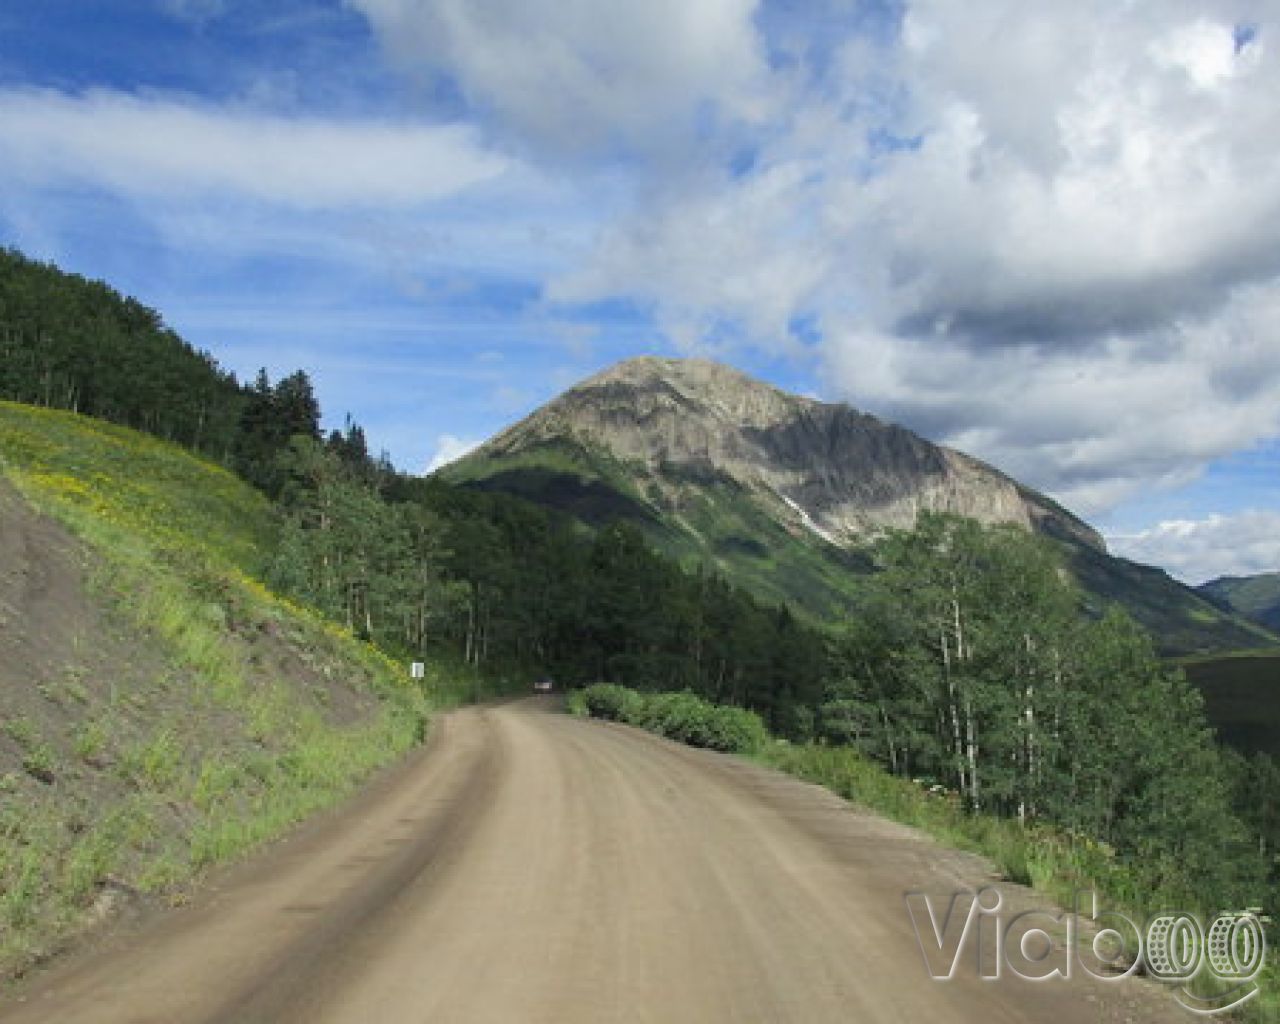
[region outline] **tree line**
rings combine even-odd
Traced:
[[[1274,763],[1262,755],[1251,762],[1218,746],[1206,722],[1200,692],[1158,658],[1151,637],[1118,608],[1098,618],[1082,614],[1083,600],[1052,543],[1011,526],[985,527],[971,520],[926,514],[913,531],[892,533],[875,546],[878,565],[865,606],[835,637],[819,728],[830,741],[854,745],[895,773],[938,784],[976,811],[1056,826],[1113,848],[1150,891],[1181,892],[1190,898],[1258,901],[1267,891],[1276,898],[1279,784]]]
[[[242,385],[209,354],[195,349],[170,329],[156,311],[106,285],[30,259],[15,250],[0,248],[0,398],[40,406],[69,410],[137,429],[176,443],[230,467],[275,498],[284,482],[277,475],[277,458],[295,435],[318,436],[320,411],[306,373],[298,370],[273,385],[262,370],[251,386]],[[362,432],[340,435],[339,444],[358,443],[357,461],[367,457]]]
[[[568,518],[513,497],[458,488],[437,481],[406,477],[349,457],[337,440],[298,435],[279,458],[281,539],[267,575],[274,584],[389,649],[420,655],[446,655],[493,675],[524,678],[546,673],[568,684],[610,679],[643,690],[691,690],[716,701],[753,707],[782,735],[808,736],[822,692],[823,646],[820,634],[785,608],[770,607],[706,569],[681,567],[655,551],[635,526],[619,522],[592,534]]]
[[[157,312],[107,286],[32,260],[13,250],[0,249],[0,397],[35,405],[72,410],[149,432],[224,461],[229,459],[238,427],[241,396],[235,376],[222,370],[211,357],[191,347],[166,326]]]

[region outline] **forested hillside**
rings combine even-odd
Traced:
[[[274,460],[295,433],[318,435],[319,411],[307,375],[300,370],[273,385],[263,370],[251,386],[243,386],[208,353],[198,351],[165,325],[161,314],[107,286],[29,259],[14,250],[0,249],[0,399],[76,412],[143,431],[179,444],[237,470],[243,477],[273,496],[280,488]],[[336,444],[357,445],[360,457],[365,456],[363,436],[354,428],[334,439]]]
[[[160,314],[100,283],[27,259],[14,250],[0,250],[0,397],[30,404],[71,410],[144,430],[224,461],[230,457],[236,439],[243,400],[238,383],[207,354],[198,352],[165,326]]]
[[[821,700],[823,638],[784,607],[770,607],[711,573],[683,569],[654,551],[634,527],[620,523],[589,534],[566,518],[513,498],[456,489],[440,482],[379,474],[372,465],[354,463],[314,439],[298,437],[282,467],[286,475],[281,502],[282,536],[268,575],[277,585],[393,650],[438,653],[504,678],[549,674],[567,684],[614,678],[645,689],[684,688],[757,709],[782,733],[805,732],[805,713]]]

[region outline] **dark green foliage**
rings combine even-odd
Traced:
[[[1280,757],[1280,653],[1273,652],[1188,660],[1181,665],[1188,678],[1200,691],[1204,698],[1206,713],[1222,740],[1247,755],[1258,751]]]
[[[644,699],[637,692],[616,684],[601,683],[589,686],[581,691],[581,699],[584,710],[590,717],[611,721],[633,723],[639,714]]]
[[[1259,753],[1247,758],[1230,750],[1227,755],[1227,767],[1233,790],[1234,802],[1240,816],[1247,826],[1260,855],[1269,866],[1273,885],[1280,885],[1280,762],[1270,755]]]
[[[687,692],[654,694],[644,699],[643,708],[636,723],[641,727],[691,746],[733,753],[752,753],[762,748],[768,737],[759,715],[746,709],[730,706],[712,704]]]
[[[821,696],[825,643],[822,634],[784,610],[765,606],[745,591],[700,568],[684,569],[657,552],[635,525],[621,521],[591,534],[567,517],[511,497],[451,486],[442,481],[399,478],[389,482],[384,495],[392,502],[417,502],[439,519],[448,554],[442,560],[444,576],[454,585],[456,601],[435,637],[470,664],[501,674],[549,675],[570,686],[604,677],[644,691],[687,689],[708,699],[753,708],[780,734],[800,740],[809,736],[813,707]]]
[[[263,368],[246,394],[234,451],[235,468],[241,476],[273,498],[280,497],[291,472],[289,448],[295,437],[316,442],[320,435],[319,426],[320,410],[307,375],[300,370],[273,386]],[[343,439],[339,450],[347,451],[347,440]]]
[[[691,746],[725,752],[747,754],[762,750],[769,737],[760,716],[741,707],[713,704],[687,691],[644,694],[613,684],[596,684],[583,690],[579,696],[580,705],[589,716],[607,720],[624,722]]]
[[[879,548],[882,566],[865,619],[851,628],[837,649],[839,670],[831,679],[819,726],[822,735],[858,746],[900,775],[931,779],[961,796],[970,809],[1048,823],[1110,845],[1129,867],[1126,876],[1149,890],[1232,903],[1259,897],[1261,863],[1239,853],[1250,832],[1233,812],[1232,782],[1206,723],[1199,694],[1180,673],[1161,664],[1146,633],[1118,610],[1093,620],[1078,614],[1079,595],[1060,570],[1050,547],[1022,532],[943,517],[925,517],[915,532],[890,535]]]
[[[628,495],[601,482],[576,475],[537,467],[516,467],[472,484],[478,489],[513,495],[571,514],[587,524],[599,526],[619,520],[648,520],[652,515],[645,506]]]
[[[1178,582],[1161,569],[1105,554],[1084,546],[1067,546],[1069,568],[1089,599],[1095,612],[1101,613],[1109,603],[1119,604],[1141,625],[1151,633],[1161,654],[1171,657],[1206,652],[1216,652],[1273,646],[1277,638],[1260,624],[1211,602],[1206,596]]]
[[[242,477],[277,498],[288,474],[280,463],[293,437],[319,438],[320,409],[307,374],[300,370],[272,385],[264,369],[251,387],[243,387],[208,354],[194,349],[166,326],[158,313],[102,284],[27,259],[15,251],[0,249],[0,397],[28,404],[70,410],[131,427],[177,443],[235,468]],[[385,468],[369,460],[362,431],[348,420],[346,433],[337,435],[334,451],[348,464],[375,473]]]
[[[0,397],[30,404],[75,411],[146,431],[225,462],[235,443],[243,397],[234,377],[221,369],[210,356],[191,347],[165,326],[159,314],[133,299],[123,297],[108,286],[27,259],[15,251],[0,249]]]
[[[362,479],[362,467],[349,465],[336,451],[298,432],[277,461],[283,517],[281,537],[268,577],[281,589],[317,607],[359,634],[391,648],[420,651],[426,646],[428,634],[450,607],[450,589],[441,572],[440,526],[428,509],[414,503],[388,503]]]

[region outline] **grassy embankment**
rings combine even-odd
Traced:
[[[749,756],[780,771],[820,785],[850,801],[893,820],[919,829],[948,846],[989,857],[1005,879],[1037,889],[1062,907],[1071,907],[1076,892],[1096,891],[1106,909],[1123,912],[1140,924],[1155,911],[1183,909],[1181,896],[1140,889],[1131,873],[1106,845],[1047,826],[1025,827],[1016,821],[967,812],[953,796],[933,792],[907,779],[894,776],[853,749],[815,744],[795,745],[770,738],[758,716],[747,710],[713,705],[690,694],[643,694],[612,684],[598,684],[570,694],[567,705],[571,713],[630,724],[691,745]],[[1251,1022],[1280,1020],[1280,965],[1273,949],[1258,983],[1260,992],[1235,1019]],[[1204,974],[1197,982],[1197,993],[1206,998],[1222,988]]]
[[[0,981],[22,972],[119,900],[181,900],[201,871],[280,834],[304,816],[340,800],[374,770],[422,740],[431,709],[460,699],[438,671],[421,689],[406,682],[403,667],[336,626],[272,593],[257,578],[275,532],[268,502],[230,473],[150,437],[83,417],[0,402],[0,472],[34,508],[61,523],[76,539],[89,603],[100,611],[40,678],[0,680]],[[0,628],[30,629],[22,610]],[[107,651],[125,652],[111,663]]]

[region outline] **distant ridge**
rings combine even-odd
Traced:
[[[1253,620],[1272,630],[1280,631],[1280,571],[1246,576],[1224,576],[1200,585],[1197,590],[1220,607]]]

